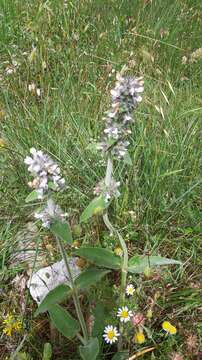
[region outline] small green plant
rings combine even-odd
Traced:
[[[141,94],[144,90],[142,79],[118,74],[115,87],[111,92],[111,106],[104,118],[105,125],[104,134],[104,139],[96,145],[97,150],[101,150],[106,163],[106,173],[104,179],[97,184],[94,190],[96,196],[82,213],[80,219],[80,223],[85,223],[96,215],[102,216],[104,223],[110,234],[116,238],[119,245],[115,253],[106,246],[82,246],[74,251],[75,255],[85,259],[91,265],[86,269],[74,280],[66,251],[66,245],[71,246],[73,242],[71,230],[65,215],[53,199],[53,192],[65,189],[65,179],[61,176],[59,166],[47,155],[33,148],[30,150],[31,156],[26,157],[25,162],[28,166],[28,170],[35,178],[29,185],[33,190],[27,197],[26,202],[46,199],[47,205],[35,213],[36,219],[41,220],[43,228],[48,228],[55,236],[71,285],[61,284],[49,292],[39,305],[36,315],[48,311],[51,320],[59,331],[68,338],[77,337],[81,343],[79,347],[79,354],[82,360],[96,360],[101,350],[99,338],[91,333],[87,326],[80,301],[79,292],[99,282],[106,275],[110,276],[111,270],[120,273],[120,282],[117,288],[117,302],[116,316],[113,323],[108,323],[102,328],[104,341],[110,345],[118,343],[117,352],[112,359],[126,359],[129,355],[128,346],[132,338],[135,343],[140,345],[145,342],[145,319],[143,315],[134,311],[134,303],[129,300],[135,294],[133,275],[143,273],[148,277],[152,267],[157,266],[181,263],[178,261],[157,256],[143,256],[136,254],[129,258],[127,245],[119,230],[112,223],[109,218],[109,208],[113,200],[121,195],[119,190],[120,183],[114,179],[113,163],[123,161],[125,166],[132,164],[128,149],[130,144],[128,140],[133,116],[133,112],[142,99]],[[59,304],[66,297],[72,297],[77,318],[73,317],[66,309]],[[163,330],[170,335],[177,333],[175,327],[168,322],[163,322]],[[152,317],[151,309],[148,317]],[[132,279],[127,275],[132,273]],[[131,330],[135,327],[135,333]]]

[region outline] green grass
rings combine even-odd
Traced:
[[[93,196],[92,189],[104,174],[105,169],[98,154],[92,154],[88,149],[89,142],[100,138],[103,127],[102,118],[103,112],[107,110],[109,101],[109,89],[113,86],[115,78],[112,70],[119,71],[127,64],[128,73],[142,75],[145,81],[144,101],[135,115],[136,119],[131,137],[131,156],[134,164],[126,169],[121,165],[116,165],[116,179],[120,178],[122,195],[114,205],[111,215],[132,243],[132,251],[148,251],[182,260],[185,264],[183,269],[167,277],[174,285],[175,291],[162,306],[170,315],[174,309],[176,321],[183,322],[185,327],[202,339],[201,326],[197,319],[201,305],[200,296],[193,291],[193,297],[181,296],[182,290],[198,286],[200,279],[202,246],[200,241],[202,232],[201,223],[201,118],[202,112],[201,89],[201,61],[182,64],[182,56],[189,56],[195,50],[201,47],[202,5],[200,0],[178,1],[171,0],[145,1],[98,0],[68,1],[67,8],[62,0],[42,1],[0,0],[0,52],[1,56],[0,71],[1,82],[0,105],[0,137],[6,140],[6,146],[0,150],[1,178],[1,193],[0,214],[1,228],[0,259],[2,266],[1,280],[8,288],[14,274],[8,276],[7,262],[12,251],[16,233],[31,217],[33,206],[25,204],[24,200],[29,190],[27,186],[28,176],[23,160],[32,146],[48,152],[60,163],[69,188],[65,195],[58,195],[58,201],[71,215],[73,223],[77,222],[81,212]],[[147,355],[144,359],[164,359],[172,349],[182,349],[186,336],[181,333],[173,346],[168,340],[154,357]],[[101,224],[93,224],[84,237],[94,243],[107,236]],[[38,332],[30,341],[36,359],[41,359],[35,348],[41,353]],[[28,91],[28,85],[33,82],[41,89],[42,94],[40,98]],[[6,76],[5,69],[15,59],[19,64],[15,73]],[[128,214],[131,210],[135,212],[135,220]],[[6,301],[4,297],[2,303],[6,306]],[[98,236],[97,226],[101,232]]]

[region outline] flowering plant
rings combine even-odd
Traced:
[[[28,185],[34,189],[27,198],[27,202],[38,199],[47,201],[45,207],[35,213],[35,218],[41,220],[43,228],[48,228],[55,235],[70,281],[70,285],[62,284],[51,290],[38,306],[37,314],[48,311],[51,319],[59,331],[65,336],[69,338],[77,336],[82,345],[78,347],[80,356],[83,360],[96,360],[101,350],[100,343],[96,336],[92,336],[92,332],[88,329],[82,309],[79,294],[85,288],[93,285],[112,271],[121,272],[118,301],[118,306],[116,310],[116,323],[106,325],[103,329],[103,337],[105,342],[110,345],[118,342],[118,353],[123,352],[123,340],[127,334],[131,334],[131,327],[136,327],[134,338],[135,344],[141,344],[145,342],[144,327],[145,318],[141,314],[135,313],[129,298],[135,294],[135,288],[128,278],[128,273],[133,275],[144,272],[148,267],[159,265],[179,264],[179,261],[155,256],[148,257],[136,255],[129,259],[127,245],[120,232],[109,220],[108,211],[113,199],[121,195],[119,188],[121,183],[113,178],[113,166],[115,161],[124,161],[127,165],[132,163],[128,151],[130,143],[129,138],[131,132],[130,127],[133,122],[133,112],[142,100],[141,94],[144,90],[142,78],[124,77],[119,74],[114,88],[111,92],[111,103],[110,108],[103,118],[105,126],[103,140],[97,144],[97,149],[101,151],[106,163],[106,175],[94,188],[95,197],[81,214],[80,222],[85,223],[95,215],[101,215],[108,231],[118,239],[119,246],[114,253],[106,247],[94,247],[86,245],[75,250],[75,255],[86,260],[98,268],[90,267],[82,272],[76,279],[73,278],[71,269],[66,251],[65,244],[72,245],[72,236],[70,227],[66,219],[67,216],[53,200],[53,191],[58,191],[65,188],[65,179],[61,176],[59,166],[47,155],[33,148],[30,151],[32,156],[26,157],[24,162],[28,166],[28,170],[34,178]],[[75,308],[77,319],[73,318],[71,314],[58,304],[66,297],[72,296]],[[167,333],[174,334],[174,328],[165,325]]]

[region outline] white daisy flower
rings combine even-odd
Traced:
[[[105,327],[103,336],[106,343],[111,344],[115,343],[118,339],[118,335],[119,337],[120,335],[117,330],[117,328],[112,326],[113,325],[109,325]]]
[[[132,296],[134,294],[135,290],[134,286],[132,284],[128,284],[130,285],[127,285],[126,289],[126,293],[128,296]]]
[[[130,321],[130,317],[134,316],[133,315],[132,311],[129,310],[127,306],[123,306],[123,307],[118,309],[118,311],[117,316],[120,317],[120,321],[122,322],[126,322],[125,323],[129,321]]]

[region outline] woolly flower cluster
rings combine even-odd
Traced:
[[[122,77],[119,73],[117,76],[117,81],[115,87],[111,92],[111,107],[104,118],[105,124],[104,135],[105,133],[104,141],[98,145],[98,148],[104,152],[110,151],[112,155],[121,160],[125,155],[129,145],[129,141],[125,140],[127,135],[131,133],[129,126],[132,121],[132,113],[136,107],[142,100],[141,94],[144,90],[142,78],[128,77]]]
[[[49,228],[53,221],[57,220],[64,221],[64,220],[67,215],[63,213],[60,207],[56,204],[54,202],[51,198],[47,202],[47,206],[45,207],[43,211],[35,213],[35,218],[42,221],[42,226],[45,228]]]
[[[30,152],[32,156],[27,156],[24,161],[27,166],[28,164],[28,171],[34,176],[34,180],[28,184],[31,188],[35,189],[37,193],[38,199],[42,199],[49,189],[58,191],[64,186],[65,182],[64,178],[61,177],[60,173],[60,169],[57,163],[55,163],[46,153],[45,155],[42,151],[38,151],[34,148],[30,148]],[[67,215],[63,213],[60,207],[50,198],[49,198],[46,205],[42,211],[35,213],[35,218],[42,221],[42,226],[45,228],[49,228],[52,223],[56,220],[63,221]]]
[[[28,171],[34,176],[34,180],[28,183],[29,186],[37,191],[38,199],[43,199],[44,195],[48,190],[49,181],[52,185],[52,188],[57,191],[61,189],[65,183],[64,177],[63,179],[60,174],[60,169],[58,165],[46,154],[45,155],[42,151],[38,151],[34,148],[30,148],[30,152],[32,156],[27,156],[24,161],[27,166],[28,164]]]
[[[117,197],[116,198],[120,196],[120,191],[119,193],[118,187],[120,186],[120,182],[117,182],[112,178],[109,185],[107,186],[105,182],[105,180],[100,181],[95,187],[94,190],[94,194],[99,196],[101,193],[104,198],[106,203],[113,197]]]

